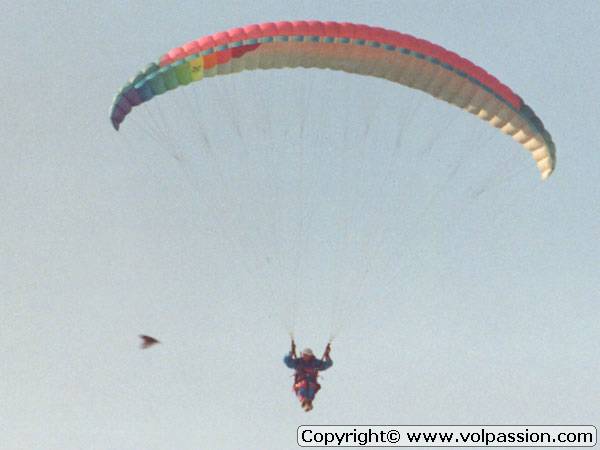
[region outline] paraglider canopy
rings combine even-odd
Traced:
[[[118,93],[113,102],[110,117],[114,128],[118,129],[133,108],[159,95],[204,78],[235,73],[246,70],[282,68],[322,68],[382,78],[425,92],[475,115],[510,136],[530,152],[544,180],[554,171],[556,157],[554,143],[542,122],[528,105],[507,86],[483,69],[466,59],[431,42],[395,31],[360,24],[313,21],[294,21],[290,22],[272,22],[238,28],[203,37],[171,50],[133,77]]]

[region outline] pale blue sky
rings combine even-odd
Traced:
[[[0,40],[5,66],[1,99],[5,114],[0,124],[3,152],[0,189],[0,450],[294,449],[297,425],[306,424],[600,424],[600,143],[598,2],[432,1],[80,2],[41,2],[2,3]],[[551,179],[542,183],[530,157],[515,143],[474,117],[425,96],[381,80],[317,71],[256,72],[203,82],[157,100],[154,111],[134,111],[119,134],[112,129],[107,115],[114,93],[130,76],[169,49],[203,35],[250,23],[298,19],[350,21],[386,27],[433,41],[476,62],[515,90],[541,117],[557,145],[558,165]],[[282,363],[292,325],[301,345],[321,349],[332,332],[334,367],[325,374],[314,411],[304,414],[291,392],[290,372]],[[171,135],[154,142],[144,134],[152,120],[163,120]],[[157,336],[164,344],[142,353],[136,345],[139,332]],[[182,122],[200,120],[197,131],[174,124],[183,103]]]

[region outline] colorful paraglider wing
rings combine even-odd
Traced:
[[[472,113],[513,138],[531,153],[544,180],[553,172],[556,160],[554,143],[540,119],[512,90],[486,71],[458,55],[428,41],[387,29],[347,23],[308,21],[266,23],[238,28],[204,37],[173,49],[131,79],[119,92],[114,100],[111,111],[111,123],[117,129],[134,107],[172,89],[209,77],[256,69],[310,67],[336,70],[382,78],[422,91]]]

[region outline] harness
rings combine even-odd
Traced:
[[[292,339],[292,349],[290,355],[298,361],[295,369],[293,390],[294,390],[298,396],[302,389],[313,390],[312,397],[319,391],[321,387],[317,380],[319,375],[320,368],[314,366],[316,365],[320,366],[323,360],[329,360],[329,354],[331,347],[329,342],[321,360],[315,359],[308,361],[298,360],[295,351],[295,344]]]
[[[316,383],[317,381],[319,369],[312,367],[299,367],[296,371],[294,376],[295,378],[295,384],[305,380],[309,382],[311,381]]]

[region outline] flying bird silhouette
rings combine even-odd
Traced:
[[[158,344],[161,342],[156,339],[150,336],[144,335],[139,335],[139,336],[143,341],[140,346],[141,349],[146,349],[156,344]]]

